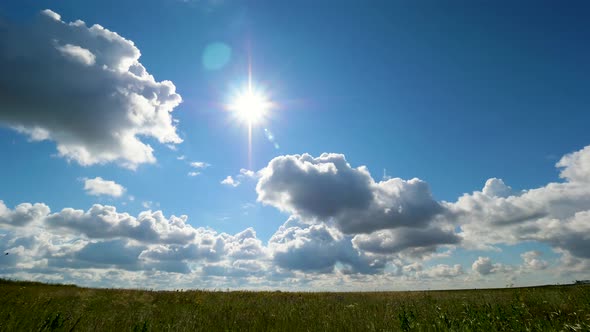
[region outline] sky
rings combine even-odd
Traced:
[[[590,5],[584,2],[510,1],[370,1],[231,1],[225,0],[73,1],[21,1],[0,2],[0,250],[0,277],[80,284],[85,286],[172,289],[393,290],[498,287],[564,283],[590,278],[590,60]]]

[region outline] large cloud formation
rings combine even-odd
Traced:
[[[488,249],[497,244],[515,244],[525,241],[534,241],[544,243],[579,258],[590,259],[590,147],[586,147],[578,151],[565,155],[556,165],[561,169],[560,176],[566,182],[551,183],[539,188],[518,192],[514,192],[499,179],[489,179],[481,191],[476,191],[471,194],[465,194],[455,202],[445,204],[449,212],[447,216],[452,222],[460,226],[462,230],[461,234],[467,247],[473,249]]]
[[[381,272],[385,266],[385,259],[356,250],[352,245],[350,237],[346,236],[337,230],[325,224],[305,224],[295,218],[291,218],[283,224],[271,238],[268,246],[273,255],[273,260],[279,266],[291,270],[297,270],[307,272],[332,273],[337,268],[344,273],[358,273],[369,274]]]
[[[143,163],[155,163],[152,147],[140,139],[149,136],[161,143],[177,144],[183,141],[177,134],[171,112],[181,101],[180,95],[176,93],[174,84],[169,81],[157,82],[139,61],[140,52],[133,42],[97,24],[89,27],[81,20],[68,23],[62,21],[60,15],[50,10],[44,10],[32,24],[18,25],[0,20],[0,115],[0,125],[8,126],[28,135],[34,141],[51,140],[56,142],[59,155],[82,165],[115,162],[132,169]]]
[[[453,245],[461,242],[452,227],[441,222],[441,215],[444,211],[444,207],[433,198],[427,183],[417,178],[406,180],[395,178],[377,182],[371,176],[366,167],[353,168],[341,154],[325,154],[315,158],[307,154],[280,156],[269,162],[268,166],[259,172],[261,176],[257,185],[258,200],[290,213],[295,217],[313,224],[329,223],[345,235],[342,242],[347,244],[341,248],[330,244],[329,248],[333,251],[338,248],[340,254],[345,247],[350,251],[354,250],[379,255],[403,254],[413,256],[420,256],[434,252],[442,245]],[[321,229],[308,228],[307,233],[312,230],[316,233]],[[341,263],[347,260],[339,257]],[[294,234],[303,234],[301,230]]]
[[[428,225],[436,215],[444,210],[433,198],[426,182],[415,178],[407,181],[397,178],[379,182],[375,182],[365,167],[352,168],[343,155],[323,153],[320,157],[315,158],[307,154],[282,156],[274,158],[265,169],[260,171],[261,177],[257,185],[258,200],[306,219],[334,220],[338,229],[347,234],[368,233],[379,230],[403,227],[423,227]]]
[[[161,211],[144,211],[134,216],[110,206],[96,204],[86,211],[68,208],[52,214],[45,204],[22,203],[11,209],[0,201],[0,249],[8,253],[0,263],[0,275],[19,278],[65,281],[94,285],[118,285],[166,287],[171,284],[205,288],[226,287],[277,287],[285,289],[306,288],[336,289],[342,286],[358,289],[404,285],[419,288],[448,288],[470,282],[477,287],[519,278],[529,278],[533,283],[546,282],[557,276],[564,282],[586,275],[590,268],[590,166],[590,149],[587,147],[563,157],[557,164],[563,181],[528,190],[515,190],[498,178],[488,179],[481,190],[459,197],[456,202],[438,202],[433,199],[426,183],[420,180],[392,179],[376,182],[365,167],[352,168],[341,154],[324,154],[316,158],[306,155],[279,156],[258,172],[257,194],[260,201],[290,213],[288,220],[264,244],[251,227],[234,235],[189,225],[187,216],[165,216]],[[516,266],[494,261],[479,251],[495,249],[500,245],[516,245],[529,242],[522,252],[510,251],[522,258],[522,265]],[[468,270],[453,257],[455,251],[475,250],[478,254]],[[530,250],[530,243],[552,248],[558,259],[542,260],[542,251]]]
[[[65,276],[80,271],[93,271],[99,274],[115,270],[142,273],[162,272],[207,277],[207,272],[215,267],[228,266],[242,271],[245,278],[261,272],[249,271],[247,267],[260,266],[267,261],[268,252],[251,228],[234,235],[227,234],[204,228],[195,228],[188,224],[186,216],[166,218],[161,211],[143,211],[136,217],[117,211],[115,207],[96,204],[86,211],[67,208],[52,214],[46,205],[23,203],[11,210],[0,200],[0,218],[4,231],[0,233],[0,249],[9,254],[0,263],[0,274],[16,275],[23,272],[43,274],[59,273]]]

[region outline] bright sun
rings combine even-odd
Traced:
[[[245,122],[250,126],[263,120],[271,106],[270,102],[265,95],[249,88],[245,91],[244,91],[235,97],[234,101],[229,105],[229,109],[235,112],[235,113],[240,120]]]

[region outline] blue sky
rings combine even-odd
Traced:
[[[140,220],[141,211],[162,211],[168,224],[173,216],[187,215],[191,232],[206,226],[226,244],[213,258],[196,255],[174,261],[184,272],[161,269],[189,287],[196,276],[208,276],[205,286],[325,288],[335,278],[351,289],[362,288],[362,279],[385,289],[391,280],[403,280],[401,288],[424,288],[425,279],[443,288],[455,286],[458,279],[476,286],[570,281],[589,272],[590,239],[582,234],[590,222],[590,193],[586,189],[590,175],[590,124],[588,4],[575,1],[566,7],[552,2],[371,2],[201,1],[62,1],[58,2],[16,1],[0,4],[0,28],[5,41],[0,44],[0,66],[7,74],[0,87],[0,150],[5,157],[0,166],[0,198],[7,209],[0,209],[4,235],[0,244],[16,258],[0,270],[2,275],[46,280],[49,274],[83,283],[78,275],[92,267],[103,269],[93,275],[93,285],[111,285],[107,272],[146,277],[165,260],[150,255],[158,245],[174,252],[197,242],[168,243],[162,232],[159,243],[116,231],[109,235],[93,233],[59,211],[69,208],[87,211],[94,205],[111,206]],[[247,85],[249,63],[254,86],[273,104],[263,122],[253,123],[251,153],[249,157],[247,124],[226,108]],[[68,241],[81,247],[62,249],[69,265],[57,262],[55,251],[19,254],[18,240],[46,230],[67,230]],[[109,261],[109,253],[100,254],[104,262],[86,258],[82,252],[114,240],[125,248],[138,248],[132,268]],[[260,253],[246,259],[230,254],[235,246],[222,233],[233,235],[251,227]],[[117,71],[117,61],[127,59],[138,63],[153,77],[128,81],[134,65]],[[20,203],[41,203],[52,211],[40,211],[24,221],[16,211]],[[322,263],[305,265],[298,259],[309,252],[324,251]],[[128,96],[134,91],[165,105],[150,108]],[[128,124],[135,107],[152,120]],[[317,234],[331,235],[333,241],[322,246]],[[44,239],[59,248],[63,239]],[[220,183],[230,175],[236,186]],[[209,269],[221,267],[224,273],[208,274]],[[203,233],[189,236],[200,244]],[[128,145],[127,134],[139,143]],[[84,26],[68,23],[82,19]]]

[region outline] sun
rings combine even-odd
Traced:
[[[246,90],[236,95],[230,104],[229,109],[234,112],[238,119],[246,123],[250,126],[263,121],[272,105],[268,98],[264,94],[249,87]]]

